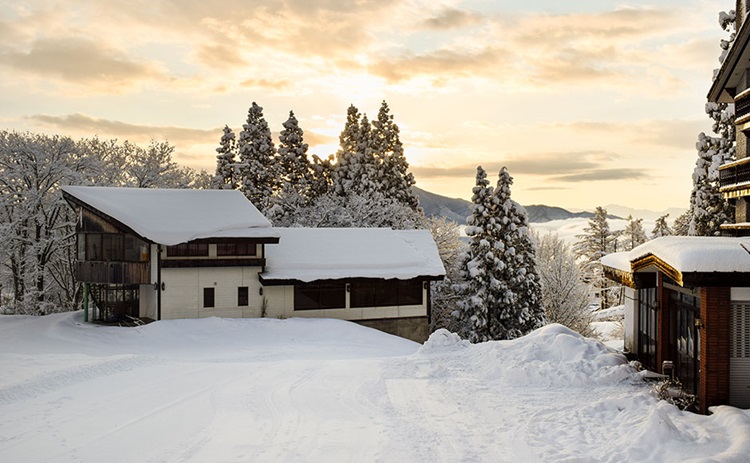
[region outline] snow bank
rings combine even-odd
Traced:
[[[508,341],[498,341],[467,345],[456,336],[443,330],[435,331],[417,355],[455,354],[440,362],[450,362],[453,369],[470,371],[485,380],[498,380],[515,385],[540,386],[580,386],[590,384],[616,384],[626,380],[637,378],[637,374],[622,354],[615,352],[596,340],[585,338],[560,324],[550,324],[520,338]]]

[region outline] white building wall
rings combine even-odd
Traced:
[[[237,318],[260,316],[263,296],[259,295],[260,285],[258,278],[261,267],[218,267],[214,268],[162,268],[162,280],[164,287],[162,294],[162,319],[191,318],[212,317],[210,316]],[[203,298],[204,288],[214,288],[214,308],[203,308]],[[248,306],[238,306],[238,287],[248,287]]]
[[[730,298],[732,302],[743,302],[750,301],[750,287],[734,287],[730,289]]]

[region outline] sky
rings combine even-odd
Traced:
[[[30,1],[0,0],[0,129],[125,140],[145,145],[151,140],[166,140],[176,146],[175,162],[212,172],[223,125],[240,131],[252,101],[260,104],[275,137],[292,110],[304,131],[310,153],[325,157],[335,152],[349,105],[353,104],[372,120],[385,99],[397,124],[418,187],[443,195],[470,199],[477,165],[482,165],[495,183],[499,169],[506,165],[514,179],[512,196],[517,202],[589,210],[608,203],[653,210],[688,206],[698,133],[712,130],[704,108],[713,70],[718,67],[719,41],[727,35],[718,25],[718,12],[734,8],[734,1],[684,0],[615,1],[605,0],[467,0],[225,0],[221,2],[166,0],[130,0]]]

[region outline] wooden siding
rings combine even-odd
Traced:
[[[94,283],[125,284],[125,285],[142,284],[146,284],[150,283],[150,268],[149,263],[145,262],[132,263],[130,262],[88,262],[76,262],[76,276],[79,282]]]

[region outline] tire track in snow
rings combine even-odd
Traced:
[[[156,356],[130,355],[109,360],[46,372],[16,384],[0,388],[0,405],[16,403],[21,401],[33,399],[39,396],[98,378],[113,375],[164,362]]]

